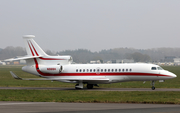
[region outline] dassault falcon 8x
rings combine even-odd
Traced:
[[[155,90],[155,81],[159,81],[157,80],[163,81],[167,79],[171,79],[177,77],[176,75],[172,73],[161,68],[160,66],[152,64],[140,63],[115,64],[72,64],[72,57],[70,56],[51,56],[47,55],[33,39],[36,36],[32,35],[27,35],[23,36],[27,53],[27,56],[22,57],[13,59],[10,60],[26,60],[26,66],[22,67],[22,70],[29,73],[36,75],[43,78],[38,79],[34,78],[21,78],[19,77],[11,71],[10,72],[12,76],[16,79],[23,80],[47,80],[64,82],[71,83],[76,83],[75,88],[78,89],[82,89],[85,83],[86,85],[87,83],[87,89],[91,89],[95,86],[98,86],[98,84],[105,84],[121,82],[134,81],[152,81],[151,86],[152,84],[152,90]]]

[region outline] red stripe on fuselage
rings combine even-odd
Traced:
[[[48,76],[158,76],[171,77],[171,76],[159,74],[145,73],[141,73],[127,72],[121,72],[117,73],[97,73],[99,74],[95,73],[66,73],[52,74],[45,73],[42,75],[47,77]]]

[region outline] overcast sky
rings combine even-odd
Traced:
[[[135,48],[140,49],[144,49],[162,47],[180,47],[180,0],[0,0],[0,48],[4,48],[8,46],[13,46],[15,47],[20,46],[24,47],[24,42],[21,36],[30,34],[37,36],[33,39],[45,50],[60,51],[64,50],[87,49],[93,51],[99,51],[103,49],[110,49],[122,47]]]

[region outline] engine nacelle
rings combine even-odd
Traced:
[[[39,70],[44,73],[54,74],[58,74],[62,72],[63,70],[63,66],[61,65],[52,65],[48,66],[39,66]]]

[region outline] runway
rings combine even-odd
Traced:
[[[95,91],[180,91],[180,87],[179,89],[177,88],[157,88],[154,90],[153,90],[150,88],[99,88],[89,89],[83,88],[85,89],[80,89],[80,90]],[[12,89],[25,90],[23,89],[32,90],[78,90],[74,88],[66,88],[50,87],[46,88],[48,87],[0,87],[0,89]]]
[[[66,103],[48,102],[0,102],[0,111],[3,113],[12,113],[10,112],[17,113],[85,113],[109,113],[117,113],[121,112],[126,113],[138,113],[142,112],[151,113],[157,112],[170,113],[180,113],[180,105],[176,105],[158,104],[130,104],[112,103]]]

